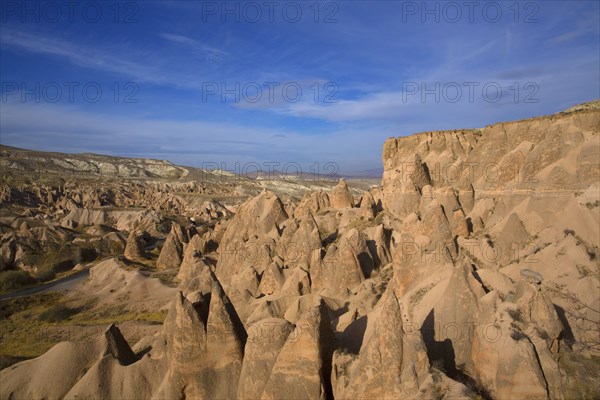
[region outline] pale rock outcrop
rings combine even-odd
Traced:
[[[299,267],[292,270],[291,274],[286,280],[281,289],[281,293],[285,295],[299,296],[310,293],[311,289],[311,279],[308,272]]]
[[[218,281],[213,284],[207,323],[207,352],[205,356],[208,369],[205,375],[206,379],[204,386],[203,398],[235,398],[244,355],[244,351],[247,335],[231,303],[223,291]]]
[[[510,214],[491,229],[491,239],[494,245],[495,250],[489,258],[490,264],[505,266],[517,261],[520,255],[524,253],[524,249],[531,247],[529,234],[525,228],[521,220],[515,212]]]
[[[294,218],[289,218],[281,224],[280,228],[281,230],[281,235],[276,245],[276,253],[281,259],[285,259],[290,249],[294,247],[293,240],[294,234],[298,229],[301,221]]]
[[[370,276],[374,266],[373,260],[364,237],[357,229],[353,228],[342,235],[338,243],[331,244],[328,248],[322,262],[318,263],[313,270],[312,277],[315,288],[320,289],[327,289],[333,296],[344,296],[348,294],[349,290],[364,281],[366,277]]]
[[[179,286],[183,293],[187,295],[190,293],[198,291],[204,294],[210,293],[214,282],[215,278],[210,265],[204,258],[199,258],[193,263],[182,263],[182,265],[177,276],[177,280],[180,282]]]
[[[148,357],[138,360],[118,329],[111,325],[101,339],[101,355],[99,359],[73,387],[65,396],[66,399],[91,398],[113,398],[117,397],[130,398],[137,396],[149,397],[160,380],[161,363],[155,362]]]
[[[183,245],[184,233],[181,227],[174,223],[169,234],[166,239],[162,248],[156,264],[157,268],[162,269],[178,269],[182,262],[183,258]]]
[[[341,178],[337,186],[332,189],[329,196],[331,202],[331,206],[337,209],[352,208],[354,205],[353,197],[349,190],[345,179]]]
[[[435,306],[423,329],[426,332],[435,331],[435,337],[427,337],[426,341],[430,358],[435,359],[440,358],[444,360],[445,367],[451,376],[457,373],[465,373],[478,381],[480,385],[492,394],[494,398],[524,398],[543,399],[547,398],[548,384],[538,360],[538,352],[527,335],[510,313],[506,311],[507,305],[503,304],[496,291],[486,293],[474,276],[471,267],[463,265],[454,270],[441,300]]]
[[[99,345],[94,342],[90,343],[80,342],[61,342],[52,348],[40,357],[17,364],[0,371],[0,395],[3,399],[16,398],[63,398],[76,383],[97,360],[99,353]]]
[[[373,259],[374,266],[377,268],[388,264],[392,261],[392,257],[389,248],[389,241],[386,234],[384,226],[380,224],[372,230],[371,239],[367,240],[367,244]]]
[[[325,304],[321,298],[318,303],[306,312],[298,322],[294,330],[289,335],[278,355],[266,384],[261,395],[261,399],[272,400],[284,398],[305,399],[323,399],[330,398],[332,391],[330,383],[331,363],[331,356],[334,337]]]
[[[294,213],[294,217],[298,219],[302,219],[309,213],[314,214],[331,207],[331,203],[328,194],[321,190],[319,190],[314,192],[305,194],[300,202],[295,209]]]
[[[276,361],[279,353],[286,341],[288,337],[295,327],[284,319],[276,318],[265,318],[251,325],[248,329],[248,338],[244,353],[244,359],[238,384],[237,397],[242,400],[251,400],[260,399],[264,388],[269,378],[272,368]]]
[[[30,227],[28,225],[26,221],[25,220],[20,226],[18,230],[18,236],[26,238],[30,236],[30,232],[29,231]]]
[[[515,302],[519,305],[519,309],[522,310],[525,319],[534,323],[545,339],[547,346],[554,353],[558,353],[558,339],[563,331],[563,327],[553,304],[541,287],[536,284],[532,284],[521,281],[517,286],[515,297]]]
[[[166,374],[154,396],[158,398],[235,398],[242,361],[245,333],[219,283],[214,282],[208,306],[203,301],[195,306],[179,292],[167,317],[162,334],[154,345],[158,358],[166,357],[169,364]]]
[[[266,191],[250,199],[240,206],[239,210],[229,223],[225,232],[219,244],[219,251],[220,257],[216,269],[216,273],[222,283],[227,286],[234,275],[244,266],[239,264],[239,256],[248,250],[248,240],[254,237],[263,239],[267,237],[278,238],[280,226],[288,217],[282,202],[274,193]],[[265,260],[259,273],[267,266],[269,260]],[[255,265],[259,263],[254,260]]]
[[[153,363],[146,357],[139,361],[117,327],[112,324],[97,340],[90,342],[62,342],[55,346],[42,356],[14,366],[1,372],[0,397],[5,398],[64,398],[68,399],[85,398],[132,398],[140,395],[150,397],[154,387],[153,382],[157,382],[160,377],[158,362]]]
[[[101,346],[102,349],[101,356],[111,355],[122,364],[126,365],[132,363],[136,360],[136,357],[129,345],[117,327],[113,323],[104,333],[103,342]]]
[[[3,242],[0,250],[1,256],[0,271],[8,269],[12,266],[15,260],[16,250],[17,247],[15,238],[11,238]]]
[[[298,228],[294,233],[289,243],[287,243],[287,250],[285,258],[286,263],[291,267],[300,267],[309,270],[316,262],[320,261],[321,243],[321,238],[317,224],[310,210],[304,217],[300,223]]]
[[[394,277],[397,291],[401,295],[407,293],[415,284],[436,271],[452,267],[455,262],[458,253],[448,221],[442,209],[437,200],[433,200],[426,209],[421,219],[415,214],[408,215],[401,228],[402,232],[396,240],[396,247],[394,255]]]
[[[470,266],[460,265],[455,268],[443,296],[433,310],[433,317],[435,324],[435,340],[439,343],[451,343],[443,350],[447,352],[449,345],[454,353],[454,362],[457,366],[461,365],[468,369],[472,364],[471,359],[471,351],[472,343],[465,334],[465,330],[472,326],[478,320],[479,299],[484,296],[485,292],[481,285],[474,277]],[[460,335],[455,334],[458,330]],[[448,353],[443,356],[448,357]]]
[[[249,266],[242,269],[232,277],[231,282],[231,286],[235,288],[239,291],[246,291],[253,297],[259,297],[259,276],[255,270]]]
[[[191,303],[184,297],[182,293],[178,292],[164,323],[162,333],[155,342],[153,348],[155,358],[167,360],[167,368],[164,376],[154,397],[169,398],[198,397],[202,390],[202,383],[199,373],[202,369],[204,356],[206,352],[206,323]]]
[[[397,156],[399,143],[394,139],[388,139],[384,145],[383,156],[384,164],[383,187],[383,208],[400,218],[403,218],[419,209],[422,189],[426,186],[431,184],[430,177],[425,165],[418,154]]]
[[[102,236],[100,239],[101,246],[105,249],[107,249],[109,253],[114,255],[119,254],[123,252],[126,246],[126,241],[122,234],[118,232],[111,232]]]
[[[285,279],[282,273],[280,268],[276,262],[272,262],[266,269],[264,273],[260,282],[259,291],[261,294],[268,295],[274,294],[280,290],[284,283]]]
[[[519,314],[523,320],[521,329],[525,331],[536,350],[536,355],[539,360],[549,392],[552,398],[562,398],[562,376],[556,360],[559,353],[560,338],[563,331],[563,326],[552,303],[540,286],[522,281],[517,286],[515,297]]]
[[[193,277],[189,272],[191,267],[195,264],[201,259],[202,255],[206,250],[207,245],[206,241],[202,236],[198,235],[194,235],[187,244],[184,245],[183,256],[182,261],[179,267],[179,271],[177,277],[178,281],[184,281]]]
[[[129,234],[127,240],[124,252],[124,256],[129,260],[134,261],[139,260],[144,258],[144,252],[142,247],[140,241],[141,236],[139,232],[133,229]]]
[[[519,398],[548,399],[548,385],[538,359],[538,354],[529,337],[521,329],[510,313],[506,313],[506,307],[502,305],[496,292],[490,292],[479,300],[479,318],[474,332],[470,331],[468,336],[462,334],[466,342],[472,342],[470,360],[473,362],[463,366],[469,375],[475,377],[481,386],[485,388],[494,398],[505,399]]]
[[[440,189],[434,196],[442,207],[443,210],[452,232],[453,236],[469,237],[469,230],[466,219],[466,216],[459,201],[459,199],[455,191],[452,187],[445,187]]]
[[[356,363],[349,368],[348,387],[340,393],[339,399],[378,399],[425,398],[431,395],[430,391],[431,380],[426,350],[419,333],[405,330],[403,324],[401,308],[393,290],[388,289],[381,299],[378,305],[377,315],[374,329],[366,344],[364,344]],[[341,365],[335,365],[332,372],[334,375],[342,373]]]
[[[370,219],[374,217],[376,213],[376,205],[374,199],[372,195],[369,191],[365,191],[362,196],[360,204],[361,213],[365,218]]]

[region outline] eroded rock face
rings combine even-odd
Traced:
[[[237,398],[241,399],[250,400],[259,399],[268,380],[274,365],[277,360],[279,353],[286,342],[290,334],[294,330],[294,326],[285,319],[275,318],[267,318],[254,323],[248,330],[248,338],[244,353],[244,360],[238,385]]]
[[[331,206],[330,199],[327,193],[326,193],[321,190],[311,193],[307,193],[302,200],[294,210],[294,217],[301,220],[309,213],[314,214],[318,213],[319,211],[327,209]]]
[[[425,210],[421,218],[414,213],[408,216],[400,229],[402,233],[397,236],[394,258],[395,282],[397,292],[403,295],[424,279],[432,274],[439,273],[445,269],[452,268],[457,260],[458,253],[449,223],[442,208],[436,200],[432,200]]]
[[[361,199],[360,206],[363,216],[369,219],[374,217],[377,209],[375,202],[373,197],[369,191],[365,191]]]
[[[195,260],[193,263],[189,262],[184,262],[181,267],[177,276],[177,278],[180,282],[180,288],[186,295],[198,291],[204,294],[210,293],[215,279],[214,275],[210,266],[206,260],[201,258]]]
[[[383,154],[385,170],[381,189],[364,191],[358,208],[344,179],[329,193],[318,191],[303,197],[258,190],[271,184],[263,182],[249,192],[242,184],[226,193],[236,196],[256,194],[238,206],[201,197],[191,201],[176,193],[200,194],[198,183],[131,184],[130,189],[110,191],[64,187],[27,186],[0,190],[2,205],[14,198],[30,207],[21,215],[1,216],[2,268],[34,270],[29,257],[33,249],[60,249],[63,243],[89,245],[88,234],[105,248],[128,238],[123,250],[93,266],[83,291],[102,297],[103,302],[158,305],[154,309],[169,310],[161,329],[130,346],[116,326],[109,327],[90,343],[61,343],[43,355],[0,371],[0,398],[47,398],[300,399],[499,398],[555,399],[584,397],[572,394],[574,379],[597,397],[586,362],[596,355],[594,330],[600,317],[597,310],[599,220],[597,212],[600,140],[598,111],[583,110],[544,118],[496,125],[480,130],[427,133],[386,141]],[[174,219],[188,225],[172,224],[154,268],[155,251],[143,252],[138,230],[158,244]],[[147,274],[170,275],[177,274],[170,288]],[[110,209],[114,205],[145,208],[123,212]],[[144,262],[145,269],[136,270],[128,260]],[[49,223],[40,209],[57,213]],[[494,163],[495,173],[479,169],[487,163]]]
[[[235,274],[239,272],[240,266],[240,260],[249,259],[246,255],[251,254],[253,263],[262,245],[253,241],[252,245],[247,245],[248,239],[270,237],[279,238],[279,227],[288,217],[282,202],[273,192],[264,192],[241,205],[237,213],[229,223],[220,242],[219,248],[220,256],[216,272],[222,282],[227,286]]]
[[[122,335],[119,329],[113,324],[104,332],[104,342],[102,346],[102,356],[110,355],[117,359],[122,364],[126,365],[135,361],[136,357],[129,345]]]
[[[374,265],[370,252],[364,237],[357,229],[351,229],[340,237],[339,243],[330,245],[322,261],[313,268],[313,279],[315,287],[319,289],[326,289],[334,296],[344,296],[353,288],[365,280],[373,271]]]
[[[488,190],[502,189],[543,189],[558,188],[572,190],[585,190],[590,183],[600,178],[600,169],[584,157],[568,159],[572,167],[568,172],[560,162],[567,154],[591,151],[591,147],[598,149],[597,112],[575,113],[538,119],[497,124],[474,130],[430,132],[399,138],[388,139],[384,144],[383,157],[384,170],[383,181],[383,204],[386,209],[402,218],[417,210],[423,187],[430,185],[435,192],[449,186],[458,189],[462,205],[468,212],[475,199],[486,194]],[[575,171],[581,171],[582,175],[575,175]]]
[[[270,295],[278,292],[283,285],[285,281],[280,268],[274,261],[267,268],[263,274],[260,284],[259,290],[261,294]]]
[[[208,385],[203,381],[203,398],[235,398],[237,391],[237,384],[241,371],[247,334],[234,309],[219,283],[215,281],[212,291],[207,326],[207,346],[206,363],[207,369],[206,376],[207,380],[212,382]]]
[[[300,223],[298,228],[294,233],[291,239],[287,244],[286,259],[290,267],[300,267],[308,271],[320,258],[320,251],[322,246],[320,233],[316,222],[312,214],[308,212]],[[316,249],[317,255],[314,254]]]
[[[472,344],[470,349],[472,364],[465,366],[465,370],[469,371],[469,375],[476,377],[481,384],[496,398],[526,398],[544,399],[548,398],[549,388],[543,369],[532,341],[531,333],[523,330],[513,318],[514,314],[508,313],[503,314],[501,303],[496,292],[490,292],[479,300],[479,320],[478,325],[487,327],[472,336],[472,340],[464,341]]]
[[[367,244],[371,252],[375,266],[378,267],[386,265],[392,261],[392,259],[389,248],[388,239],[383,225],[378,225],[374,231],[372,240],[368,241]]]
[[[306,311],[281,349],[273,366],[268,380],[260,398],[267,399],[293,398],[302,399],[325,399],[331,396],[331,390],[329,376],[331,369],[330,359],[333,345],[333,334],[324,301],[320,300],[317,305]]]
[[[126,258],[133,261],[141,259],[144,257],[144,252],[141,245],[140,240],[140,235],[138,231],[132,230],[128,236],[124,252],[125,259]]]
[[[340,209],[349,208],[354,207],[353,197],[348,188],[346,181],[342,178],[339,182],[337,186],[333,188],[329,196],[331,203],[331,207]]]
[[[156,264],[158,269],[178,269],[183,259],[183,253],[184,233],[182,227],[174,223],[170,232],[165,241]]]
[[[378,307],[374,330],[361,352],[354,365],[347,367],[351,372],[348,378],[348,386],[345,390],[341,390],[339,398],[347,399],[366,398],[395,399],[400,398],[418,398],[427,396],[429,374],[429,365],[425,348],[418,332],[406,332],[403,327],[402,312],[397,299],[393,291],[388,289],[382,298]],[[334,366],[333,374],[340,374],[340,366]]]
[[[440,343],[449,341],[454,355],[454,361],[455,365],[461,365],[468,369],[471,364],[471,349],[472,343],[464,338],[454,336],[455,332],[451,327],[460,327],[461,334],[464,327],[473,326],[474,323],[479,320],[479,299],[485,295],[485,292],[481,285],[473,276],[470,266],[463,265],[454,269],[451,276],[445,293],[440,302],[433,310],[433,317],[436,324],[436,331],[435,340]]]

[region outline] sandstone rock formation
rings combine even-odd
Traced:
[[[336,187],[299,194],[288,188],[302,185],[288,182],[279,187],[264,180],[216,186],[191,181],[123,182],[79,188],[69,181],[59,185],[13,183],[0,188],[0,203],[11,206],[0,218],[1,274],[41,274],[46,266],[35,255],[47,254],[57,262],[49,269],[90,268],[89,280],[82,282],[76,294],[86,307],[122,307],[122,315],[151,316],[150,332],[132,340],[124,328],[130,321],[103,327],[87,342],[63,341],[36,358],[19,362],[0,371],[0,398],[347,399],[449,398],[538,399],[598,398],[594,372],[600,352],[598,345],[600,246],[600,193],[600,111],[585,107],[550,116],[494,125],[479,129],[423,133],[385,141],[383,152],[384,173],[381,188],[340,180]],[[138,161],[123,163],[137,170],[117,169],[116,175],[185,174],[164,164]],[[63,168],[113,170],[74,158],[64,165],[51,158]],[[5,158],[23,166],[12,149]],[[362,193],[359,207],[353,200]]]
[[[166,239],[160,253],[157,263],[157,268],[162,269],[178,269],[183,260],[183,244],[185,240],[185,234],[180,226],[174,223],[169,234]]]
[[[124,256],[128,259],[133,261],[141,259],[144,257],[144,252],[140,242],[140,237],[139,233],[134,230],[132,230],[128,236],[126,246],[124,252]]]
[[[331,206],[330,199],[327,193],[323,192],[321,189],[312,193],[307,193],[300,202],[296,208],[294,212],[294,216],[299,219],[301,219],[309,212],[314,214]]]
[[[329,197],[333,208],[340,208],[340,209],[353,207],[354,205],[353,197],[348,188],[346,181],[342,178],[339,182],[337,186],[333,188],[331,192]]]

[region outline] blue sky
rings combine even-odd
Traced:
[[[480,127],[491,123],[552,113],[600,97],[600,1],[540,1],[456,2],[355,1],[238,2],[198,1],[81,2],[74,6],[68,1],[20,2],[2,0],[0,18],[1,80],[0,127],[2,144],[48,151],[91,152],[115,155],[167,159],[178,164],[200,166],[216,162],[230,169],[252,162],[298,163],[306,169],[311,165],[332,162],[345,174],[381,168],[381,150],[385,138],[432,130]]]

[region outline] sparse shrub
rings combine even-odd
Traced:
[[[56,277],[56,273],[51,269],[45,269],[47,270],[42,270],[35,274],[35,279],[42,282],[50,281]]]
[[[597,254],[595,250],[593,249],[589,249],[588,247],[587,252],[588,256],[591,261],[595,260],[597,258]]]
[[[521,331],[516,329],[512,329],[510,335],[511,338],[516,341],[519,341],[527,338],[527,335],[526,335],[522,332]]]
[[[540,329],[539,328],[538,333],[543,340],[550,340],[550,337],[546,330]]]
[[[566,236],[570,235],[573,236],[575,235],[575,231],[571,229],[564,229],[564,231],[563,231],[565,235]]]
[[[580,279],[581,278],[587,277],[590,273],[590,271],[585,265],[577,264],[576,267],[578,271]]]
[[[37,318],[42,321],[54,323],[63,321],[67,319],[78,312],[79,310],[71,308],[61,304],[56,304],[58,305],[53,306],[47,310],[41,313]]]
[[[489,400],[493,399],[492,393],[489,388],[491,385],[488,380],[482,380],[482,378],[476,379],[464,373],[460,373],[455,379],[464,384],[463,394],[467,397],[479,400]]]
[[[600,206],[600,200],[596,200],[594,203],[590,202],[587,202],[586,205],[587,208],[592,209],[597,207]]]
[[[521,310],[519,309],[507,309],[507,312],[512,319],[517,322],[522,322],[523,320],[523,315]]]
[[[19,289],[32,284],[36,282],[29,274],[24,271],[20,270],[12,270],[0,273],[0,291],[7,291]]]

